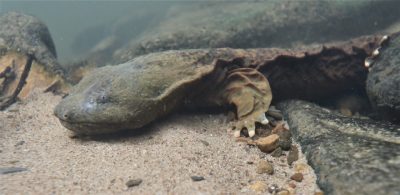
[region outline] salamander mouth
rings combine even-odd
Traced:
[[[125,128],[119,124],[105,123],[101,123],[81,122],[73,122],[61,119],[59,119],[62,125],[68,129],[75,132],[75,133],[83,135],[92,135],[107,134],[114,133],[120,131],[121,131]]]

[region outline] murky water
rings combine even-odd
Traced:
[[[164,22],[171,20],[171,17],[186,18],[173,13],[180,13],[179,9],[186,13],[195,28],[197,24],[200,32],[205,25],[209,19],[210,28],[214,27],[212,23],[220,23],[216,21],[212,21],[212,17],[206,17],[214,14],[216,19],[238,23],[240,16],[250,22],[257,22],[257,15],[263,15],[260,10],[264,9],[266,13],[263,17],[268,17],[272,20],[278,20],[284,25],[289,22],[285,15],[293,15],[292,12],[298,12],[298,23],[304,22],[300,19],[309,20],[307,12],[316,14],[312,17],[320,18],[324,26],[332,26],[319,31],[320,24],[313,23],[307,28],[300,29],[296,27],[287,30],[292,32],[297,30],[304,31],[304,39],[314,40],[314,36],[328,35],[326,39],[321,41],[332,39],[331,34],[339,33],[356,35],[363,34],[368,34],[365,29],[371,26],[371,33],[377,31],[374,27],[385,28],[400,14],[394,12],[390,7],[400,6],[393,1],[387,1],[377,6],[369,6],[367,1],[337,1],[333,3],[318,3],[305,1],[301,3],[306,6],[298,5],[292,6],[290,2],[268,1],[263,2],[253,1],[247,5],[232,1],[221,1],[217,2],[207,1],[198,2],[188,1],[152,1],[148,2],[142,1],[19,1],[1,0],[0,5],[0,12],[16,11],[37,16],[48,26],[56,46],[59,60],[62,64],[82,57],[100,43],[104,44],[110,35],[117,36],[119,41],[130,42],[134,41],[139,35],[155,29]],[[270,39],[277,39],[277,42],[302,42],[302,40],[290,39],[294,36],[289,32],[287,36],[277,30],[276,34],[264,35]],[[176,31],[191,32],[184,30],[190,22],[178,20],[172,22]],[[239,31],[246,27],[231,25],[220,29],[221,36],[228,31]],[[236,40],[236,44],[226,42],[217,46],[249,47],[249,45]],[[330,24],[326,19],[334,18],[334,14],[342,18]],[[341,32],[331,32],[335,25],[338,29],[343,28]],[[272,10],[268,10],[268,6],[276,6],[273,4],[281,4]],[[348,27],[353,25],[360,25],[360,29]],[[250,41],[264,41],[256,37]],[[270,46],[267,44],[255,44],[255,46]],[[238,4],[236,13],[233,4]],[[198,10],[203,10],[205,14],[201,14]],[[245,36],[239,33],[234,36]],[[182,22],[183,26],[175,25]],[[191,11],[195,16],[189,16]],[[333,36],[342,38],[348,36]],[[231,13],[223,16],[224,12]],[[336,9],[343,13],[334,11]],[[261,36],[264,32],[260,30]],[[275,43],[270,45],[280,45]],[[114,50],[119,48],[110,48]],[[246,10],[246,6],[250,9]],[[352,24],[344,24],[350,22]],[[197,47],[194,43],[193,47]],[[309,7],[309,9],[302,8]]]
[[[151,12],[153,17],[159,19],[163,18],[166,10],[172,5],[177,4],[176,2],[164,2],[160,1],[154,2],[128,1],[118,1],[114,2],[110,1],[44,1],[22,1],[0,0],[0,13],[4,13],[10,11],[16,11],[32,15],[41,19],[48,27],[55,43],[57,47],[58,57],[61,62],[66,62],[78,54],[91,47],[103,38],[107,36],[112,32],[112,28],[114,24],[124,20],[128,17],[135,14],[139,15],[145,12]],[[89,32],[90,36],[79,38],[84,32]],[[145,25],[148,21],[143,19]],[[137,26],[131,28],[138,28]]]

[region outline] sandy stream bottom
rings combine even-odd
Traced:
[[[289,183],[294,183],[297,187],[289,189],[296,194],[314,194],[318,189],[314,172],[307,164],[304,155],[300,153],[300,158],[291,168],[286,161],[286,155],[276,158],[261,152],[258,148],[237,142],[226,130],[225,115],[191,114],[175,114],[142,129],[145,133],[136,136],[130,133],[102,138],[70,138],[71,133],[60,124],[58,120],[53,114],[53,108],[60,101],[61,97],[35,90],[25,102],[19,103],[0,113],[0,168],[17,167],[24,167],[27,171],[0,175],[0,194],[48,194],[52,193],[61,194],[118,194],[223,194],[227,193],[236,194],[256,194],[250,186],[258,181],[268,187],[274,184],[283,188],[288,188]],[[274,164],[275,173],[272,175],[256,173],[257,162],[262,159],[268,160]],[[304,175],[304,179],[301,183],[290,180],[290,176],[294,174],[297,166]],[[128,188],[125,183],[131,179],[139,179],[143,181],[140,185]],[[206,180],[195,182],[190,178],[194,176],[203,176]]]

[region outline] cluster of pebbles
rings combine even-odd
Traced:
[[[294,162],[298,160],[300,151],[296,144],[292,142],[292,135],[290,131],[288,123],[284,119],[282,112],[273,106],[267,111],[267,119],[271,122],[267,125],[259,126],[256,130],[257,132],[254,140],[243,136],[235,139],[240,142],[244,142],[250,145],[255,145],[263,152],[275,158],[279,158],[282,156],[286,156],[286,162],[295,172],[287,177],[291,182],[288,183],[287,188],[279,186],[275,184],[268,186],[264,181],[256,181],[248,187],[255,192],[268,192],[272,194],[285,195],[295,194],[296,183],[302,182],[304,178],[303,174],[306,165],[302,164],[294,164]],[[274,163],[264,159],[260,159],[256,164],[256,172],[259,174],[266,174],[273,175],[275,172],[274,167]],[[316,191],[314,195],[322,195],[323,191]],[[247,164],[254,164],[251,161]],[[247,135],[245,131],[243,135]]]

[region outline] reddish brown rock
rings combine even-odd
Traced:
[[[269,153],[273,151],[279,146],[278,142],[279,140],[279,136],[277,134],[273,134],[266,137],[261,138],[257,140],[256,139],[256,144],[260,150],[264,152]]]
[[[289,178],[295,181],[300,182],[304,179],[304,178],[302,173],[296,173]]]

